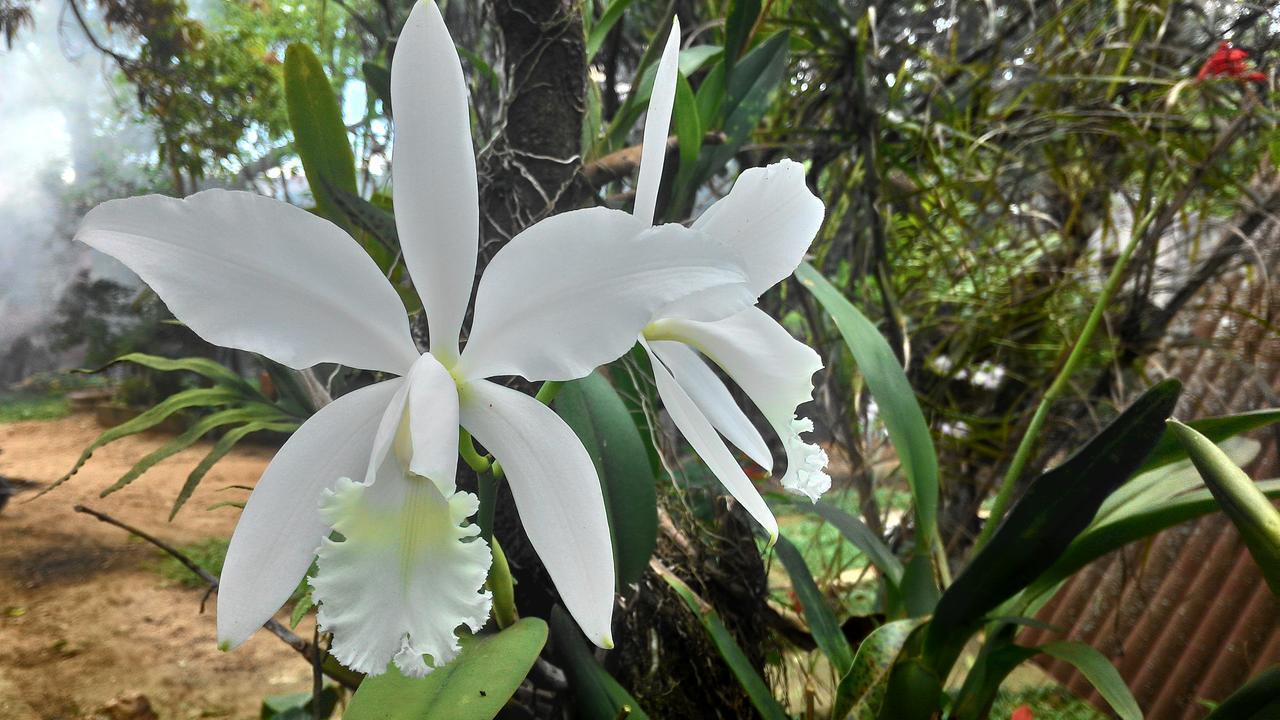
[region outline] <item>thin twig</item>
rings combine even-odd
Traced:
[[[177,560],[188,569],[210,585],[210,592],[218,589],[218,579],[182,552],[146,532],[125,523],[107,514],[77,503],[74,507],[75,512],[89,515],[103,522],[117,527],[157,547]],[[288,629],[274,619],[269,619],[263,626],[272,633],[309,661],[315,656],[315,649],[311,644]],[[348,678],[330,676],[345,686],[353,689],[357,685]]]

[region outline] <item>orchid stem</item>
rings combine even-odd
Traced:
[[[498,539],[494,538],[489,541],[492,553],[492,562],[489,574],[488,583],[493,599],[493,615],[499,628],[504,629],[514,624],[519,618],[515,605],[514,596],[513,582],[508,563]]]
[[[545,381],[536,394],[535,399],[544,404],[549,406],[558,394],[564,384],[559,381]]]
[[[459,451],[460,455],[466,464],[478,474],[482,474],[489,470],[491,466],[491,462],[487,456],[481,456],[476,449],[472,438],[468,431],[460,428],[459,433]]]
[[[479,503],[476,519],[476,523],[480,528],[482,538],[487,542],[491,542],[493,535],[493,524],[496,506],[497,480],[490,472],[477,472],[477,491]]]

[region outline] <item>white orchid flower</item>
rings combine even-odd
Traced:
[[[815,500],[830,487],[825,450],[800,437],[814,428],[811,420],[795,416],[798,406],[812,399],[812,375],[823,366],[818,354],[755,306],[724,319],[707,322],[690,316],[689,311],[701,298],[694,296],[661,310],[643,330],[641,342],[649,353],[659,394],[674,424],[734,498],[765,528],[773,540],[778,530],[772,513],[725,444],[721,435],[756,463],[772,473],[773,461],[771,450],[706,361],[712,361],[747,394],[782,441],[788,466],[780,482],[786,490]],[[806,187],[804,168],[796,162],[787,160],[742,172],[728,195],[711,205],[691,226],[692,230],[728,244],[739,253],[753,294],[759,295],[793,273],[802,260],[823,220],[824,204]],[[666,152],[666,143],[677,79],[680,29],[675,21],[657,70],[645,126],[634,210],[636,220],[647,227],[653,222]]]
[[[457,627],[480,629],[491,601],[482,588],[490,562],[489,549],[466,519],[478,509],[475,496],[455,489],[459,424],[480,440],[503,466],[525,530],[572,615],[594,643],[610,647],[614,578],[611,544],[600,485],[590,457],[568,425],[536,399],[484,379],[496,375],[521,375],[533,381],[577,378],[625,353],[657,309],[692,293],[713,296],[712,305],[731,312],[754,302],[744,273],[719,243],[692,243],[669,227],[639,234],[628,213],[597,208],[558,215],[521,232],[493,259],[479,284],[468,344],[460,354],[458,341],[475,273],[479,226],[477,179],[461,65],[438,8],[430,1],[416,5],[401,33],[392,69],[395,121],[394,201],[404,260],[415,282],[429,323],[430,352],[420,353],[412,340],[403,303],[370,258],[339,227],[285,203],[244,192],[206,191],[181,200],[154,195],[105,203],[87,214],[77,238],[127,264],[164,299],[175,316],[210,343],[252,351],[298,369],[325,362],[390,373],[398,377],[342,395],[303,424],[274,457],[244,507],[221,574],[217,613],[218,639],[226,648],[240,645],[284,604],[318,553],[318,574],[312,582],[320,626],[334,637],[332,652],[348,668],[375,675],[393,661],[407,675],[422,676],[458,653]]]

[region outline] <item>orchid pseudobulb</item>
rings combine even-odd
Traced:
[[[696,320],[715,321],[755,302],[750,280],[732,251],[716,241],[690,242],[680,227],[638,228],[630,214],[597,208],[552,216],[517,235],[495,256],[479,283],[467,346],[460,353],[458,341],[475,273],[479,228],[477,179],[463,71],[440,12],[429,0],[415,5],[397,44],[391,84],[396,109],[393,190],[402,255],[422,301],[430,336],[429,352],[414,347],[402,301],[369,257],[339,227],[288,204],[245,192],[206,191],[181,200],[153,195],[105,203],[87,214],[77,238],[125,263],[155,290],[178,319],[211,343],[255,352],[297,369],[325,362],[388,373],[396,377],[348,393],[321,409],[296,431],[273,459],[248,500],[230,545],[220,583],[217,619],[219,641],[230,648],[241,644],[282,606],[318,555],[313,585],[320,627],[333,635],[332,653],[356,671],[377,675],[392,661],[407,675],[422,676],[458,653],[457,627],[480,628],[491,602],[482,588],[490,562],[489,549],[468,522],[478,500],[455,486],[459,424],[480,440],[503,466],[523,524],[571,615],[596,644],[610,646],[614,572],[605,508],[595,467],[577,437],[557,415],[535,399],[484,378],[517,374],[534,381],[575,379],[625,353],[659,310],[692,294],[704,299]]]
[[[811,420],[795,416],[798,406],[812,399],[812,375],[823,366],[818,355],[759,308],[753,306],[719,320],[701,320],[691,312],[704,299],[693,295],[660,310],[642,332],[641,343],[649,353],[659,394],[675,425],[720,481],[774,539],[778,528],[771,512],[725,444],[721,435],[764,469],[772,471],[772,455],[768,446],[706,361],[714,363],[750,397],[784,445],[788,465],[780,482],[787,491],[815,500],[830,487],[826,452],[800,436],[814,429]],[[803,166],[785,159],[764,168],[749,168],[737,179],[729,194],[709,207],[691,226],[691,234],[724,242],[739,253],[752,293],[758,296],[795,271],[821,225],[825,211],[821,202],[806,186]],[[656,72],[646,125],[634,210],[635,221],[646,227],[653,223],[677,78],[680,28],[676,21]]]

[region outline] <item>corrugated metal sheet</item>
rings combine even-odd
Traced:
[[[1065,637],[1094,645],[1114,662],[1150,720],[1198,720],[1209,712],[1200,701],[1223,699],[1252,675],[1280,660],[1280,607],[1233,527],[1219,514],[1169,530],[1148,541],[1136,543],[1089,566],[1069,582],[1040,614],[1040,619],[1065,631]],[[1183,419],[1280,406],[1280,338],[1261,317],[1274,324],[1280,309],[1280,286],[1280,231],[1273,223],[1255,249],[1263,258],[1262,266],[1239,272],[1205,292],[1198,306],[1187,311],[1197,322],[1183,329],[1186,341],[1160,354],[1151,364],[1152,375],[1182,378],[1187,390],[1176,414]],[[1275,429],[1252,434],[1263,443],[1258,459],[1247,469],[1255,479],[1280,477],[1280,450]],[[1107,706],[1079,673],[1059,660],[1044,664],[1049,673],[1101,709]],[[1027,644],[1062,638],[1060,634],[1036,629],[1022,638]]]

